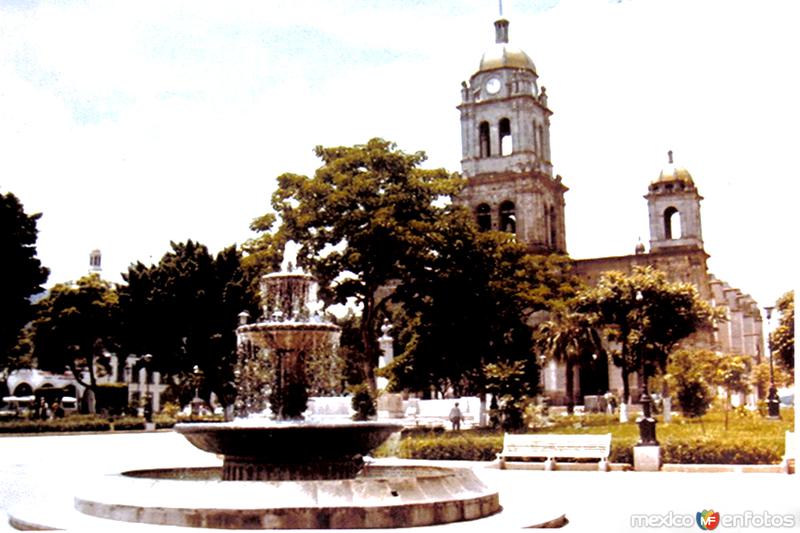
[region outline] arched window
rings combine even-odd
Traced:
[[[675,207],[669,207],[664,212],[664,220],[665,238],[668,240],[681,238],[682,232],[680,214]]]
[[[557,223],[555,210],[554,206],[550,206],[549,215],[550,242],[551,247],[557,247]]]
[[[499,121],[499,140],[500,152],[502,156],[510,155],[513,150],[513,144],[511,132],[510,119],[504,118]]]
[[[479,145],[480,157],[482,158],[491,157],[490,134],[490,130],[489,123],[484,121],[480,123],[479,128]]]
[[[489,205],[484,203],[479,205],[476,210],[476,221],[480,230],[483,231],[487,231],[491,230],[491,209]]]
[[[505,201],[500,206],[500,227],[503,232],[516,233],[516,225],[515,206],[513,202],[509,201]]]

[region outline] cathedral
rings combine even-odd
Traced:
[[[478,71],[462,84],[460,105],[462,148],[462,173],[468,182],[457,201],[471,210],[479,227],[484,230],[499,230],[511,233],[534,254],[567,253],[565,225],[565,194],[568,189],[558,174],[554,175],[550,152],[550,111],[545,86],[540,86],[535,65],[527,53],[509,43],[509,21],[501,18],[495,22],[495,41],[482,56]],[[649,213],[649,250],[640,242],[631,255],[574,260],[575,272],[590,285],[596,283],[604,271],[614,270],[629,273],[636,266],[651,266],[666,273],[672,281],[693,282],[703,300],[725,309],[728,320],[717,323],[713,330],[696,334],[687,341],[694,346],[750,356],[758,364],[764,343],[761,314],[756,303],[750,296],[718,279],[708,271],[702,233],[700,204],[703,199],[689,170],[675,165],[669,151],[667,165],[649,183],[643,178],[642,186]],[[607,391],[618,392],[622,387],[621,371],[613,365],[602,362],[591,369],[585,368],[575,373],[575,390],[579,404],[581,396],[603,394]],[[551,361],[543,373],[544,392],[557,403],[564,398],[564,370]],[[631,390],[636,394],[637,384],[631,382]]]

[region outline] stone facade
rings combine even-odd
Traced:
[[[537,72],[533,62],[523,51],[508,43],[508,21],[502,19],[495,22],[496,42],[483,55],[478,71],[462,85],[460,110],[462,130],[462,172],[468,183],[457,201],[471,209],[480,227],[485,230],[499,230],[511,232],[534,253],[566,253],[564,185],[560,176],[553,176],[549,129],[552,112],[548,107],[545,87],[539,89]],[[690,173],[684,168],[675,166],[670,151],[668,164],[647,188],[650,236],[649,253],[641,243],[632,255],[575,260],[575,271],[590,285],[595,284],[603,273],[612,270],[629,273],[637,266],[651,266],[666,273],[670,280],[693,283],[704,300],[726,309],[727,319],[684,340],[684,345],[752,356],[755,363],[760,362],[764,339],[760,311],[752,298],[714,277],[708,270],[700,213],[701,196]],[[546,393],[557,399],[564,395],[564,370],[552,365],[543,370],[543,383]],[[612,364],[597,366],[592,372],[608,373],[607,379],[595,379],[590,393],[597,394],[600,386],[615,391],[622,388],[620,370]],[[592,382],[585,369],[576,371],[576,394],[580,397],[582,383]],[[638,388],[632,375],[632,393]]]
[[[514,235],[534,253],[566,252],[564,213],[564,193],[568,190],[559,176],[554,177],[550,155],[550,111],[547,105],[546,89],[538,87],[538,77],[534,64],[524,52],[508,43],[508,21],[500,20],[495,23],[497,42],[484,53],[479,69],[462,87],[462,101],[460,105],[462,132],[462,172],[469,182],[457,200],[472,210],[481,229],[506,231]]]

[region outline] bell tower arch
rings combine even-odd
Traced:
[[[672,151],[668,151],[668,166],[663,169],[658,178],[649,185],[648,194],[644,196],[648,203],[650,234],[650,251],[655,252],[681,248],[703,249],[702,229],[700,214],[700,203],[702,199],[688,170],[674,165]]]
[[[560,176],[553,177],[550,148],[550,117],[552,113],[548,107],[546,89],[538,86],[538,76],[534,63],[525,52],[508,42],[509,21],[502,18],[495,22],[495,41],[482,56],[478,71],[466,82],[462,82],[461,101],[462,172],[468,183],[457,200],[471,209],[481,228],[510,232],[533,253],[566,253],[564,214],[564,193],[569,189],[561,183]]]

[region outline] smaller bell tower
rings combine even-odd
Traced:
[[[672,151],[668,151],[668,166],[663,169],[658,178],[649,185],[648,192],[644,197],[648,202],[651,253],[676,249],[690,249],[703,250],[703,245],[700,209],[701,197],[688,170],[674,165]]]

